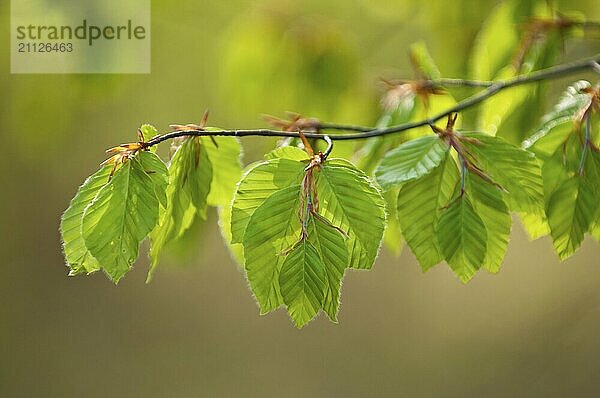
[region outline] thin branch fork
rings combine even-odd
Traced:
[[[533,72],[498,81],[482,81],[458,79],[442,79],[430,81],[444,87],[455,86],[478,87],[485,87],[485,89],[461,101],[455,105],[440,113],[429,118],[417,121],[384,128],[325,123],[319,122],[315,131],[302,132],[305,137],[324,140],[329,144],[330,140],[350,140],[363,139],[397,133],[424,126],[431,125],[450,114],[462,111],[480,103],[506,89],[517,86],[541,81],[554,79],[588,70],[600,73],[600,53],[595,56]],[[300,138],[301,131],[283,131],[268,129],[249,129],[208,131],[201,128],[179,130],[157,136],[141,145],[146,148],[156,145],[164,141],[180,137],[191,136],[223,136],[238,137],[255,136]],[[352,132],[348,134],[323,134],[322,130],[330,130]]]

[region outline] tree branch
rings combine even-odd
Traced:
[[[495,95],[501,91],[515,86],[553,79],[577,73],[586,70],[598,71],[598,65],[600,61],[600,53],[595,56],[533,72],[508,79],[496,81],[483,81],[459,79],[444,79],[434,80],[430,82],[443,86],[485,87],[487,88],[461,101],[452,107],[429,118],[414,122],[383,128],[327,123],[318,123],[319,130],[353,131],[351,134],[325,134],[317,132],[302,132],[307,138],[339,140],[346,140],[363,139],[397,133],[424,126],[430,125],[452,113],[459,112],[478,104]],[[192,129],[181,131],[176,131],[157,136],[142,145],[146,148],[153,146],[170,139],[187,136],[228,136],[237,137],[256,136],[279,137],[300,137],[300,133],[296,131],[283,131],[267,129],[255,129],[208,131],[201,129]]]

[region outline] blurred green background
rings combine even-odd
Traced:
[[[196,228],[182,252],[165,261],[150,286],[144,283],[148,262],[144,256],[117,288],[103,276],[68,278],[61,253],[58,229],[59,218],[79,184],[105,159],[104,148],[135,139],[135,128],[146,121],[164,130],[170,122],[198,122],[205,108],[210,108],[212,124],[222,127],[260,127],[260,113],[281,115],[288,110],[339,122],[374,124],[378,113],[378,77],[413,77],[406,51],[412,42],[424,40],[445,77],[466,77],[469,49],[480,26],[497,1],[468,1],[440,2],[367,0],[251,1],[152,1],[152,73],[148,75],[10,75],[9,70],[9,1],[0,4],[0,55],[1,224],[0,311],[0,397],[163,397],[230,396],[290,397],[311,396],[406,396],[423,397],[590,396],[597,392],[600,367],[600,246],[588,240],[572,259],[559,264],[547,237],[531,243],[516,222],[503,270],[496,276],[482,272],[465,286],[442,264],[424,275],[407,249],[398,258],[384,251],[372,271],[346,273],[339,326],[320,317],[301,332],[294,328],[283,310],[261,318],[243,275],[229,256],[218,230],[216,212]],[[598,35],[566,42],[563,60],[598,53]],[[581,10],[589,19],[600,20],[598,1],[559,1],[559,10]],[[247,162],[259,158],[274,143],[249,137],[243,141]],[[552,85],[558,92],[569,79]]]

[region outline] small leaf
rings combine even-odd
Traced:
[[[160,204],[156,192],[154,182],[148,173],[159,172],[159,170],[145,170],[137,155],[120,166],[109,183],[101,188],[96,196],[84,212],[82,224],[82,235],[89,252],[94,256],[105,273],[116,283],[130,270],[132,264],[138,256],[139,244],[155,226],[158,220]]]
[[[326,288],[326,279],[325,266],[314,246],[305,239],[298,244],[294,248],[287,256],[284,261],[279,276],[279,283],[281,287],[281,293],[290,315],[297,327],[301,328],[314,318],[322,306],[324,298],[324,292]]]
[[[343,235],[331,225],[316,217],[311,217],[309,223],[308,240],[314,247],[317,251],[324,265],[326,278],[325,279],[325,292],[323,300],[323,309],[332,322],[337,322],[337,314],[339,310],[341,285],[345,270],[348,264],[348,253]]]
[[[112,165],[106,165],[88,178],[78,190],[74,198],[72,199],[68,208],[61,217],[61,223],[60,227],[64,253],[67,263],[71,270],[70,275],[77,275],[83,273],[91,273],[100,269],[100,266],[96,260],[89,252],[86,246],[83,238],[81,229],[83,216],[85,208],[89,205],[102,187],[108,183]]]
[[[265,155],[265,159],[269,160],[272,159],[282,158],[304,162],[308,162],[309,158],[308,154],[303,150],[299,148],[292,146],[284,146],[275,149]]]
[[[487,241],[487,235],[484,223],[473,208],[470,201],[466,196],[462,196],[450,204],[450,206],[442,211],[438,224],[438,228],[437,235],[440,247],[445,259],[453,271],[463,282],[467,282],[483,264],[486,256]]]
[[[402,183],[416,179],[426,174],[439,165],[448,149],[448,145],[441,139],[437,136],[432,135],[422,137],[406,142],[395,149],[387,153],[375,170],[375,178],[385,192],[394,187],[399,187]]]

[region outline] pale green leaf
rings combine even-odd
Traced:
[[[112,165],[106,165],[91,176],[87,178],[74,197],[71,201],[69,206],[62,216],[60,227],[64,253],[67,263],[71,270],[69,275],[77,275],[83,273],[91,273],[100,269],[100,266],[96,260],[89,252],[85,244],[81,231],[83,214],[85,209],[92,201],[102,187],[108,183]]]
[[[416,179],[428,173],[439,164],[445,156],[448,149],[448,145],[436,135],[425,136],[406,142],[395,149],[387,153],[375,170],[375,178],[384,191],[397,187],[405,182]]]
[[[275,310],[283,303],[279,285],[279,274],[285,257],[281,254],[299,240],[301,227],[298,215],[300,192],[300,184],[296,183],[273,193],[264,200],[253,212],[247,224],[243,238],[243,243],[246,274],[252,290],[258,302],[262,314]]]
[[[237,186],[232,205],[231,227],[232,239],[231,243],[241,243],[248,223],[254,211],[274,192],[291,185],[300,183],[304,174],[305,164],[297,161],[281,158],[277,158],[251,165],[247,170]]]
[[[212,167],[212,178],[210,182],[210,190],[207,199],[207,203],[212,206],[222,206],[230,204],[237,184],[241,176],[241,146],[238,139],[234,137],[223,137],[217,136],[209,137],[203,136],[201,140],[202,145],[205,150]]]
[[[446,154],[446,159],[437,167],[432,170],[430,174],[426,175],[419,179],[406,183],[399,192],[397,203],[397,217],[406,240],[424,272],[444,259],[437,243],[436,228],[441,209],[448,204],[452,195],[456,188],[459,181],[459,173],[454,159]]]
[[[110,181],[100,189],[97,195],[84,212],[82,226],[82,235],[89,252],[94,256],[105,273],[116,283],[130,270],[132,264],[138,256],[139,244],[155,226],[158,220],[160,206],[152,179],[147,173],[157,171],[144,169],[137,156],[120,166]]]
[[[198,138],[186,138],[176,151],[169,165],[169,183],[166,189],[167,205],[161,212],[158,223],[150,235],[151,244],[150,255],[153,262],[148,274],[148,281],[150,281],[154,272],[163,249],[167,244],[179,238],[191,225],[197,216],[204,218],[206,210],[213,169],[208,157],[206,147]]]
[[[142,151],[137,154],[137,158],[148,175],[151,179],[157,197],[162,206],[165,207],[167,203],[166,189],[168,184],[169,176],[167,167],[164,163],[158,156],[151,152]]]
[[[298,328],[301,328],[313,319],[321,308],[323,303],[326,284],[325,266],[314,246],[306,240],[303,240],[288,254],[283,263],[279,277],[279,282],[281,289],[281,293],[289,314]]]
[[[437,225],[437,235],[441,251],[446,261],[454,272],[463,282],[467,282],[483,264],[486,256],[487,240],[487,235],[484,223],[473,208],[469,200],[465,195],[450,203],[449,207],[443,210]]]
[[[156,128],[152,125],[148,124],[145,124],[140,127],[141,134],[142,132],[143,141],[146,142],[159,135],[159,133]],[[149,148],[151,152],[155,153],[157,149],[157,145]]]
[[[317,217],[310,217],[308,228],[308,241],[314,245],[325,268],[325,292],[322,306],[324,311],[333,322],[337,322],[337,314],[339,310],[341,285],[345,270],[348,264],[348,253],[343,235],[331,225]]]
[[[386,214],[385,209],[385,202],[380,191],[369,179],[366,175],[347,162],[343,162],[333,159],[326,162],[317,175],[316,188],[319,205],[319,212],[334,225],[339,227],[346,232],[349,237],[346,242],[349,249],[349,260],[351,268],[370,269],[378,253],[385,227]]]

